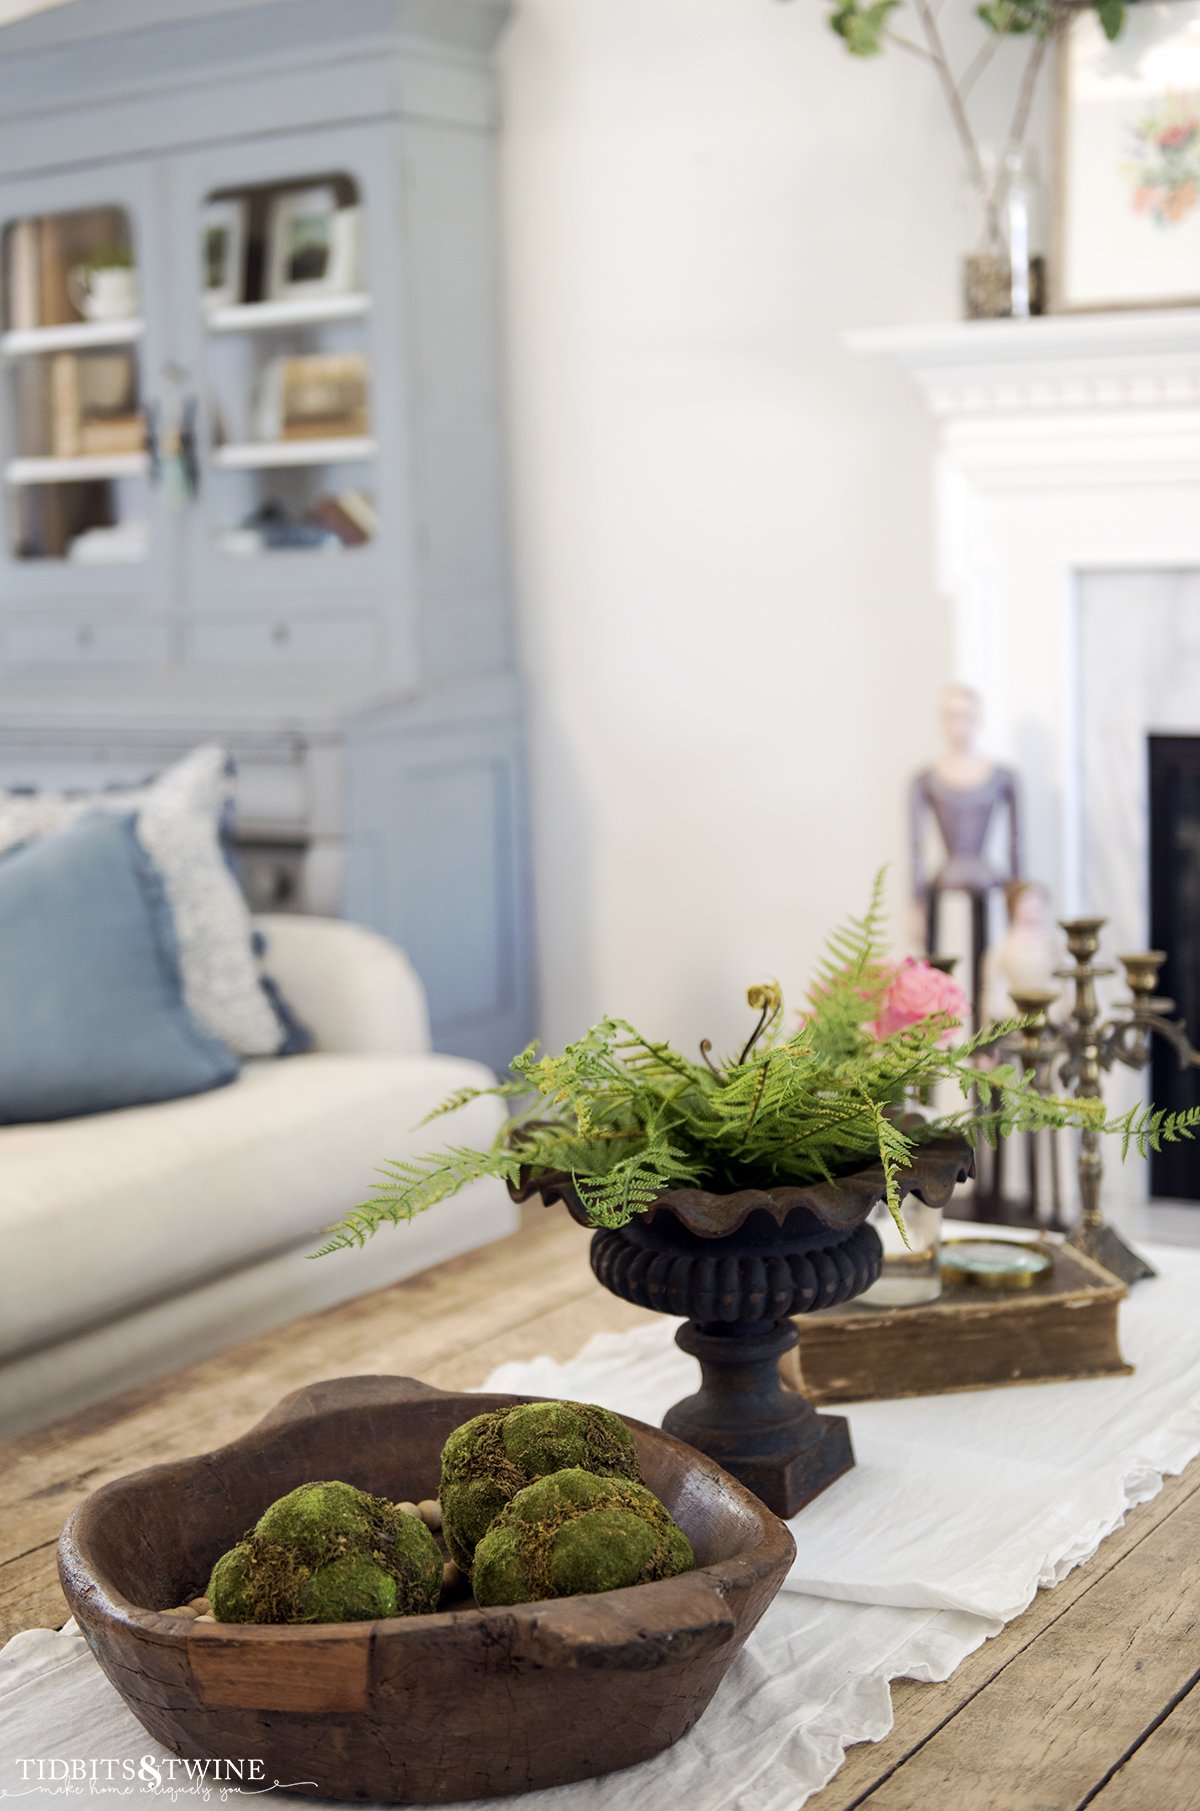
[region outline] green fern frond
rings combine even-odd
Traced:
[[[1149,1151],[1158,1152],[1163,1144],[1192,1140],[1200,1123],[1200,1106],[1173,1113],[1151,1107],[1135,1107],[1117,1118],[1105,1121],[1097,1129],[1105,1133],[1120,1134],[1122,1139],[1121,1158],[1126,1158],[1131,1147],[1136,1147],[1139,1155],[1145,1157]]]
[[[914,1143],[893,1120],[889,1118],[877,1102],[864,1092],[861,1097],[865,1108],[871,1116],[878,1152],[886,1183],[886,1204],[906,1246],[910,1243],[901,1210],[900,1177],[909,1167]]]
[[[616,1227],[626,1223],[636,1214],[645,1210],[668,1185],[672,1169],[669,1155],[661,1149],[657,1153],[652,1146],[645,1151],[633,1153],[619,1162],[605,1175],[598,1178],[573,1173],[572,1180],[592,1222],[601,1226]]]
[[[521,1168],[521,1157],[501,1142],[485,1150],[454,1146],[426,1160],[396,1162],[386,1166],[372,1196],[351,1211],[330,1232],[330,1239],[311,1257],[320,1257],[338,1249],[361,1246],[383,1226],[409,1220],[455,1194],[470,1183],[488,1176],[515,1181]]]
[[[476,1099],[488,1097],[513,1098],[526,1094],[528,1090],[527,1084],[516,1079],[497,1083],[487,1088],[466,1086],[454,1091],[422,1118],[417,1124],[423,1126],[439,1118],[455,1112]]]
[[[965,1060],[1000,1043],[1015,1033],[1024,1030],[1037,1021],[1021,1017],[1013,1017],[984,1027],[956,1047],[956,1057]]]

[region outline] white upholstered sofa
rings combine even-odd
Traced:
[[[517,1212],[500,1183],[481,1182],[406,1225],[385,1229],[363,1248],[309,1261],[319,1233],[365,1196],[381,1163],[440,1143],[442,1127],[414,1128],[453,1089],[492,1078],[474,1061],[430,1053],[424,991],[402,952],[374,933],[344,921],[274,915],[257,921],[267,935],[267,968],[317,1040],[311,1055],[248,1061],[234,1084],[192,1098],[52,1123],[0,1127],[0,1437],[26,1429],[224,1348],[244,1337],[391,1282],[515,1230]],[[490,1097],[468,1104],[452,1122],[456,1144],[489,1143],[504,1116],[502,1104]]]

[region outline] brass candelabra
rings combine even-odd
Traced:
[[[1017,1052],[1039,1091],[1051,1091],[1056,1067],[1060,1088],[1071,1088],[1077,1097],[1101,1097],[1101,1076],[1118,1062],[1136,1071],[1149,1064],[1152,1036],[1162,1036],[1174,1047],[1182,1067],[1200,1067],[1200,1053],[1190,1043],[1183,1020],[1174,1018],[1175,1002],[1155,994],[1165,951],[1147,951],[1118,955],[1131,997],[1119,1003],[1113,1016],[1102,1021],[1095,982],[1116,972],[1113,967],[1095,962],[1105,918],[1081,917],[1060,921],[1074,965],[1054,972],[1073,986],[1074,999],[1069,1017],[1056,1025],[1047,1016],[1055,995],[1042,989],[1012,996],[1019,1012],[1036,1022],[1021,1033]],[[1102,1163],[1099,1131],[1082,1130],[1078,1163],[1081,1214],[1067,1241],[1129,1284],[1156,1272],[1104,1219],[1101,1204]],[[1057,1210],[1058,1182],[1052,1150],[1049,1161],[1052,1199]],[[1031,1153],[1031,1185],[1037,1198],[1036,1152]]]

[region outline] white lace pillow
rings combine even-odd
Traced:
[[[294,1047],[293,1030],[275,1008],[265,988],[254,949],[250,912],[225,856],[221,838],[223,819],[232,809],[234,786],[233,766],[223,748],[214,745],[198,748],[145,786],[112,788],[92,794],[0,791],[0,851],[59,830],[87,811],[99,809],[122,815],[137,812],[137,837],[160,873],[174,915],[184,994],[189,1008],[204,1027],[240,1056],[263,1056]]]

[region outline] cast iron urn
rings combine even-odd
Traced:
[[[621,1229],[593,1229],[591,1264],[596,1277],[616,1296],[648,1309],[686,1318],[676,1342],[700,1362],[701,1388],[669,1409],[663,1428],[720,1463],[780,1516],[791,1516],[853,1466],[854,1456],[846,1417],[818,1413],[803,1396],[780,1385],[779,1359],[798,1342],[791,1317],[850,1302],[879,1278],[882,1247],[867,1215],[887,1193],[882,1168],[878,1164],[826,1183],[717,1192],[692,1187],[664,1191],[648,1209]],[[970,1151],[959,1138],[942,1138],[917,1147],[901,1189],[940,1209],[971,1172]],[[522,1200],[539,1193],[547,1204],[561,1200],[580,1225],[592,1225],[569,1177],[557,1173],[526,1176],[514,1193]]]

